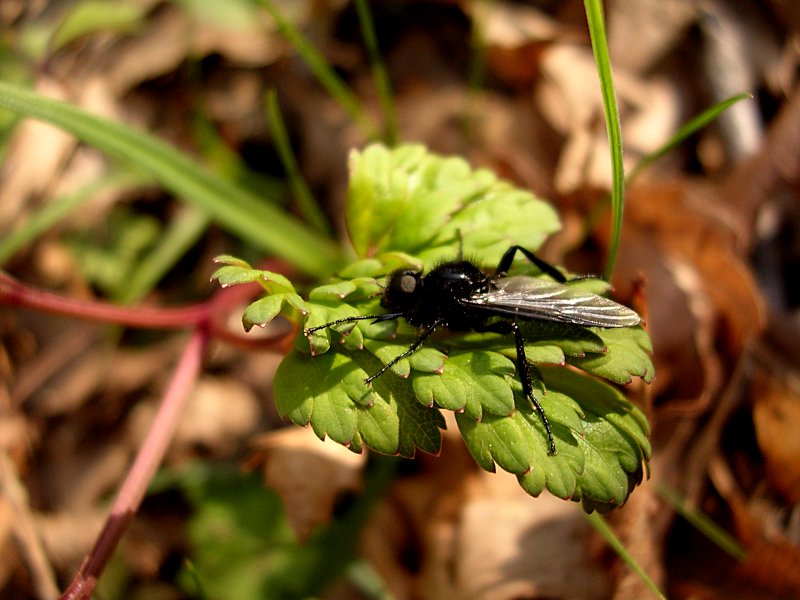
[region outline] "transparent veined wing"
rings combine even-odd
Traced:
[[[635,311],[614,301],[579,288],[545,279],[526,276],[512,276],[493,279],[493,289],[485,293],[477,294],[463,302],[468,306],[487,310],[496,314],[527,319],[542,320],[608,328],[634,326],[640,323],[641,319]]]

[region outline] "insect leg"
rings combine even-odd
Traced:
[[[523,334],[515,320],[497,322],[477,328],[476,331],[486,331],[498,333],[506,333],[513,332],[515,341],[516,353],[516,370],[522,384],[524,394],[533,405],[538,412],[545,428],[549,444],[549,454],[554,456],[557,452],[550,424],[543,408],[533,393],[533,388],[530,368],[525,351]]]
[[[364,384],[368,384],[384,373],[399,361],[413,353],[433,332],[438,325],[440,325],[440,321],[438,320],[431,325],[426,327],[415,341],[407,349],[387,363],[378,371],[364,380]]]
[[[549,454],[554,456],[557,452],[550,424],[543,408],[533,393],[533,389],[530,368],[525,351],[522,333],[516,321],[510,321],[510,325],[514,334],[517,358],[517,370],[523,386],[523,391],[526,396],[532,403],[539,413],[546,431],[549,443]]]
[[[495,275],[506,274],[510,268],[517,252],[519,251],[542,271],[547,274],[560,283],[566,283],[567,279],[557,268],[548,262],[540,258],[533,253],[523,247],[518,245],[514,245],[507,250],[501,258],[496,270]]]
[[[348,322],[363,320],[375,319],[376,322],[394,319],[404,315],[401,313],[388,313],[390,314],[372,315],[363,315],[341,318],[325,324],[305,329],[303,333],[307,336],[319,330],[331,327],[332,326]]]

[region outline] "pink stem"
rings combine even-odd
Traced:
[[[161,329],[184,328],[207,322],[210,317],[211,309],[207,303],[192,306],[170,309],[166,308],[124,307],[98,301],[71,299],[25,285],[0,270],[0,303],[12,306],[20,306],[73,317],[134,327]]]
[[[207,329],[202,327],[195,330],[184,351],[163,398],[151,428],[117,496],[107,520],[93,548],[68,588],[61,597],[61,600],[81,600],[90,598],[100,574],[138,508],[157,468],[163,459],[195,380],[199,374],[203,354],[209,338]]]

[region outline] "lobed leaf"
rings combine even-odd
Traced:
[[[478,256],[488,264],[495,265],[509,245],[520,243],[530,248],[537,248],[549,234],[559,229],[560,223],[553,208],[527,191],[516,189],[487,170],[474,170],[461,158],[445,157],[425,152],[422,146],[412,145],[391,149],[376,144],[350,154],[351,177],[346,212],[346,221],[350,238],[357,255],[362,258],[392,251],[406,252],[419,257],[428,265],[457,255],[459,243],[463,241],[464,255]]]
[[[543,419],[524,395],[515,365],[516,349],[513,336],[487,333],[435,335],[368,385],[363,381],[407,350],[420,333],[403,321],[364,319],[332,325],[306,335],[299,333],[292,352],[280,364],[273,387],[279,412],[299,425],[310,426],[319,437],[329,437],[359,452],[364,445],[383,453],[413,456],[417,449],[436,454],[444,421],[440,410],[453,410],[460,431],[477,464],[490,471],[501,468],[515,474],[524,490],[536,496],[546,489],[558,497],[581,502],[587,512],[621,506],[642,478],[650,453],[647,419],[614,387],[600,378],[623,384],[636,375],[649,382],[653,377],[650,339],[641,327],[606,329],[533,321],[520,323],[533,376],[534,393],[550,422],[558,453],[551,457]],[[350,317],[385,314],[380,302],[386,278],[395,268],[427,269],[438,260],[455,258],[460,249],[492,267],[511,244],[534,249],[559,223],[551,207],[527,192],[515,189],[487,171],[471,170],[465,161],[426,153],[421,146],[371,146],[350,156],[351,186],[345,217],[358,260],[343,268],[333,280],[311,290],[304,302],[289,284],[228,256],[216,275],[222,283],[259,281],[269,294],[246,309],[247,324],[262,322],[282,313],[292,318],[305,315],[303,328],[315,328]],[[569,282],[597,293],[606,293],[609,284],[592,278]],[[513,268],[536,276],[537,270],[521,260]]]
[[[573,355],[567,362],[581,369],[620,384],[626,384],[630,382],[633,376],[639,377],[648,383],[653,380],[655,373],[650,356],[652,352],[652,344],[649,337],[642,327],[630,327],[626,328],[610,329],[591,328],[605,345],[605,352],[598,354],[587,352],[585,356]]]

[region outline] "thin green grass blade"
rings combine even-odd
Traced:
[[[488,17],[494,3],[490,0],[486,2],[475,2],[471,3],[472,16],[471,21],[471,35],[470,40],[471,50],[468,80],[468,94],[463,125],[464,137],[471,142],[477,117],[478,96],[485,83],[486,71],[486,49],[484,24],[488,22]]]
[[[752,95],[748,93],[740,93],[714,105],[693,118],[678,129],[667,141],[654,151],[643,157],[631,171],[625,180],[628,185],[648,166],[677,147],[690,137],[715,119],[731,106],[745,99],[751,99]]]
[[[123,188],[142,182],[142,177],[137,178],[131,174],[113,173],[86,185],[75,191],[56,199],[40,209],[26,222],[22,226],[6,235],[0,242],[0,265],[6,261],[22,248],[55,225],[68,215],[76,210],[97,193],[112,188]]]
[[[747,93],[741,93],[712,106],[681,126],[671,137],[658,148],[641,159],[626,177],[625,183],[629,186],[644,169],[677,147],[691,136],[714,120],[723,112],[735,103],[753,97]],[[609,201],[609,196],[604,196],[602,200],[594,206],[586,220],[585,227],[587,233],[599,220]]]
[[[624,562],[628,565],[653,593],[658,598],[662,600],[666,600],[666,595],[660,591],[655,583],[644,571],[630,554],[623,544],[608,525],[601,515],[596,512],[590,514],[586,514],[586,517],[595,529]]]
[[[592,45],[597,65],[611,154],[612,172],[612,228],[610,246],[604,276],[607,281],[611,277],[616,261],[621,233],[624,208],[624,168],[622,158],[622,140],[620,120],[611,69],[601,0],[585,0],[585,7]]]
[[[377,137],[378,127],[365,111],[358,99],[329,65],[324,58],[307,40],[294,25],[279,12],[271,0],[259,0],[260,4],[264,7],[275,20],[281,33],[295,49],[330,95],[350,116],[362,130],[367,137],[372,138]]]
[[[301,214],[318,230],[326,234],[330,232],[330,224],[314,198],[312,193],[301,173],[291,147],[288,134],[282,117],[275,90],[273,89],[267,92],[265,100],[268,119],[278,153],[282,163]]]
[[[398,137],[398,126],[393,94],[386,67],[381,55],[372,17],[367,0],[355,0],[355,6],[365,44],[369,55],[373,75],[384,119],[384,141],[390,146],[396,144]]]
[[[320,235],[274,206],[243,189],[210,173],[201,165],[157,138],[124,125],[91,114],[69,104],[39,96],[32,92],[0,82],[0,107],[53,124],[108,154],[123,160],[149,175],[177,196],[205,210],[226,229],[257,247],[284,258],[309,274],[321,276],[334,271],[341,258],[341,250],[331,240]]]
[[[728,533],[703,513],[686,505],[686,504],[676,491],[666,484],[657,484],[656,489],[660,496],[679,514],[722,550],[740,562],[747,559],[747,549]]]

